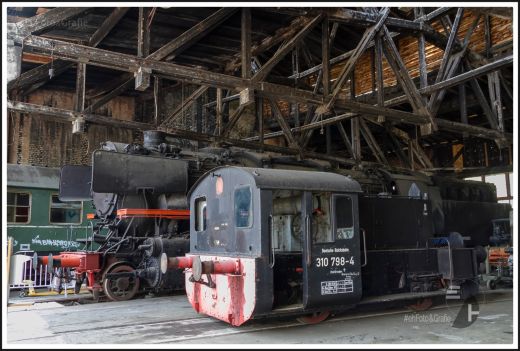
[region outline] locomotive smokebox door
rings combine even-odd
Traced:
[[[362,296],[360,238],[358,214],[358,195],[354,193],[338,194],[327,192],[305,192],[302,199],[303,203],[302,219],[304,224],[304,246],[302,255],[304,271],[303,303],[305,309],[338,306],[347,306],[357,304]]]

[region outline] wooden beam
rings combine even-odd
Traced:
[[[276,45],[292,38],[307,25],[313,19],[305,16],[300,16],[293,20],[288,26],[280,28],[271,36],[264,39],[251,47],[251,55],[254,57],[265,52]],[[232,72],[241,66],[241,56],[238,52],[226,65],[225,72]]]
[[[172,113],[162,121],[161,126],[165,126],[169,124],[173,121],[177,119],[181,113],[182,113],[188,108],[203,94],[207,91],[208,87],[206,86],[202,86],[197,89],[175,109],[174,109]]]
[[[83,13],[92,8],[88,7],[56,7],[42,14],[25,19],[15,24],[15,30],[22,35],[39,32],[54,26],[60,23],[66,23],[66,21]]]
[[[246,106],[241,104],[240,104],[237,109],[233,111],[233,112],[229,117],[228,123],[226,125],[223,129],[221,135],[222,136],[227,137],[235,125],[238,120],[241,116]]]
[[[402,149],[401,145],[392,131],[391,126],[389,123],[385,123],[385,129],[387,132],[389,136],[394,150],[398,157],[401,161],[403,166],[411,169],[413,164],[410,160],[410,158],[405,155]],[[412,150],[409,150],[409,153],[412,154]]]
[[[397,80],[400,84],[409,100],[412,107],[415,112],[427,118],[430,125],[426,127],[421,127],[421,131],[426,134],[428,134],[438,129],[436,122],[431,114],[410,76],[407,69],[402,60],[397,48],[394,43],[386,26],[382,28],[384,35],[386,44],[384,50],[387,60],[395,75]]]
[[[380,12],[376,24],[366,30],[365,31],[362,38],[356,47],[352,55],[345,64],[334,85],[331,97],[327,102],[327,103],[317,108],[316,114],[324,114],[328,112],[334,103],[339,93],[343,87],[347,79],[353,71],[356,63],[359,58],[365,51],[369,43],[374,37],[376,33],[383,25],[389,14],[389,8],[385,6]]]
[[[479,67],[472,70],[469,69],[469,64],[467,67],[466,72],[440,82],[421,89],[418,91],[423,95],[429,95],[435,92],[467,82],[472,80],[477,77],[481,76],[490,72],[498,70],[506,66],[512,65],[513,61],[513,57],[512,55],[494,61]]]
[[[150,55],[146,59],[161,60],[168,56],[168,59],[172,59],[186,49],[192,45],[228,18],[238,10],[238,8],[225,7],[218,10],[196,25],[187,30],[176,38],[172,40]]]
[[[444,51],[443,56],[440,67],[438,70],[437,75],[435,82],[436,83],[440,82],[444,77],[446,68],[451,54],[452,48],[456,38],[458,31],[461,19],[463,15],[464,9],[462,8],[458,8],[455,20],[449,34],[448,42]]]
[[[254,82],[258,82],[264,80],[271,70],[285,57],[287,53],[291,51],[299,41],[303,39],[314,27],[318,23],[320,22],[324,15],[320,14],[313,19],[299,32],[287,42],[280,47],[276,52],[262,67],[253,77],[252,79]]]
[[[62,73],[71,68],[73,64],[69,62],[61,60],[53,60],[53,61],[25,72],[16,79],[8,83],[8,91],[15,89],[23,89],[28,86],[43,82],[58,76]],[[118,7],[112,12],[91,37],[88,44],[93,47],[96,47],[124,15],[128,10],[130,8],[120,8]],[[50,75],[48,70],[52,69],[52,78]],[[56,9],[54,9],[44,13],[46,14]]]
[[[249,79],[251,76],[251,9],[246,7],[242,8],[241,25],[241,68],[242,78]]]
[[[470,80],[470,84],[473,91],[488,121],[492,129],[498,129],[497,119],[487,100],[486,99],[484,94],[477,80],[475,78]]]
[[[27,114],[40,115],[58,119],[67,122],[73,122],[76,118],[81,117],[87,122],[97,124],[130,129],[135,130],[145,130],[154,129],[153,125],[145,123],[123,120],[119,120],[115,118],[83,113],[75,111],[28,103],[16,101],[7,101],[7,107],[9,110]]]
[[[341,122],[337,122],[336,125],[340,134],[341,137],[348,151],[353,158],[356,159],[356,154],[354,153],[352,145],[350,141],[347,133],[342,123]]]
[[[361,128],[361,132],[370,149],[371,149],[378,162],[385,164],[389,164],[383,152],[379,146],[377,141],[372,134],[369,128],[362,117],[360,117],[359,120]]]
[[[112,12],[99,27],[90,38],[89,42],[89,46],[96,47],[110,32],[113,28],[122,18],[128,12],[129,8],[127,7],[116,7]]]
[[[120,85],[104,95],[100,98],[95,101],[85,109],[83,111],[87,113],[91,113],[103,106],[114,98],[118,96],[132,86],[134,82],[133,77]]]
[[[294,137],[289,126],[284,118],[282,113],[275,99],[269,99],[269,100],[273,114],[281,128],[284,135],[289,145],[293,147],[297,145],[295,141]]]
[[[266,82],[262,82],[254,84],[241,78],[207,71],[170,63],[153,60],[140,59],[134,56],[80,45],[36,36],[27,36],[25,40],[25,46],[49,53],[53,51],[54,56],[77,62],[84,60],[87,56],[90,64],[128,72],[134,72],[142,66],[151,68],[155,74],[163,74],[165,78],[230,89],[241,88],[253,88],[260,96],[274,97],[288,101],[294,101],[316,105],[324,103],[323,97],[312,92]],[[427,123],[423,116],[390,109],[383,109],[365,104],[350,102],[339,101],[335,104],[337,109],[351,110],[355,109],[364,114],[362,110],[376,112],[376,115],[382,114],[388,117],[390,114],[394,115],[394,119],[404,123],[418,124],[416,122]],[[494,131],[483,128],[474,131],[475,126],[466,126],[468,132],[490,136],[495,135]],[[450,124],[446,122],[445,126],[452,128]],[[23,38],[13,38],[21,42]],[[457,127],[460,132],[464,129]],[[502,137],[490,137],[493,139]],[[400,117],[395,116],[396,112]]]

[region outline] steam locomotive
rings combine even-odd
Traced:
[[[359,231],[366,234],[363,249],[368,263],[380,262],[384,266],[404,256],[413,261],[422,262],[424,254],[433,255],[432,251],[406,251],[412,248],[416,249],[437,235],[456,232],[443,242],[454,248],[473,247],[488,244],[492,219],[507,217],[510,206],[497,203],[494,185],[429,176],[418,172],[389,170],[381,168],[339,169],[327,162],[251,152],[240,149],[211,147],[194,151],[189,145],[158,131],[145,131],[143,145],[106,142],[92,154],[92,166],[66,166],[62,168],[60,180],[60,200],[91,200],[96,211],[92,236],[84,241],[90,249],[73,253],[65,252],[57,256],[35,257],[36,261],[52,266],[74,267],[78,291],[84,279],[96,299],[103,292],[110,300],[127,300],[144,291],[169,291],[185,288],[184,274],[178,269],[160,269],[165,257],[182,258],[188,252],[201,253],[195,228],[214,219],[209,216],[202,221],[195,214],[211,213],[216,205],[209,202],[188,205],[187,192],[191,187],[193,193],[203,179],[207,179],[213,169],[224,165],[257,168],[256,172],[282,170],[272,176],[290,183],[298,179],[299,170],[309,172],[309,178],[319,178],[326,175],[347,179],[358,187],[350,205],[357,210],[353,230],[344,230],[344,235],[354,235],[359,241]],[[309,184],[301,181],[299,190],[279,189],[281,196],[267,224],[263,223],[258,237],[259,243],[271,238],[270,255],[278,264],[293,267],[294,271],[275,270],[273,284],[274,306],[283,306],[301,295],[302,274],[306,269],[298,264],[306,243],[304,239],[305,220],[301,206],[296,200]],[[363,285],[363,295],[406,289],[409,285],[392,286],[397,275],[390,267],[385,271],[377,263],[363,267],[363,279],[357,278]],[[226,242],[235,241],[225,252],[258,257],[265,255],[266,244],[257,247],[250,243],[251,251],[245,250],[245,239],[227,237]],[[420,277],[413,285],[413,290],[435,288],[439,279]],[[329,196],[318,196],[313,201],[322,214],[333,202]],[[220,212],[234,216],[232,200],[218,207]],[[332,228],[333,218],[321,223],[321,236]],[[211,231],[224,235],[224,226],[212,223]],[[408,279],[400,269],[399,282]],[[330,194],[332,190],[324,183],[323,192]],[[386,283],[381,274],[394,277]],[[231,221],[225,221],[227,230],[232,230]],[[299,251],[301,256],[283,253]],[[358,246],[348,250],[360,250]]]

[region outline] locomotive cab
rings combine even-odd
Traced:
[[[359,184],[350,178],[333,173],[233,167],[221,167],[208,172],[190,190],[190,253],[184,258],[169,258],[168,267],[189,267],[186,272],[186,290],[189,301],[197,311],[217,318],[237,326],[252,318],[275,314],[304,313],[351,307],[358,303],[362,296],[360,235],[358,212],[358,195],[361,191]]]

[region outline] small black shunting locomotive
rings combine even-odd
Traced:
[[[478,267],[486,259],[482,246],[488,243],[487,222],[508,213],[510,205],[498,204],[492,186],[475,182],[451,180],[420,175],[392,174],[384,170],[371,177],[361,177],[358,182],[354,177],[328,172],[223,166],[213,169],[201,177],[189,191],[190,219],[190,254],[173,257],[165,254],[160,257],[162,273],[185,268],[186,293],[191,304],[196,311],[238,326],[253,318],[291,313],[312,314],[318,319],[326,316],[328,312],[350,308],[357,305],[363,298],[392,294],[408,294],[441,291],[455,286],[463,299],[478,293]]]

